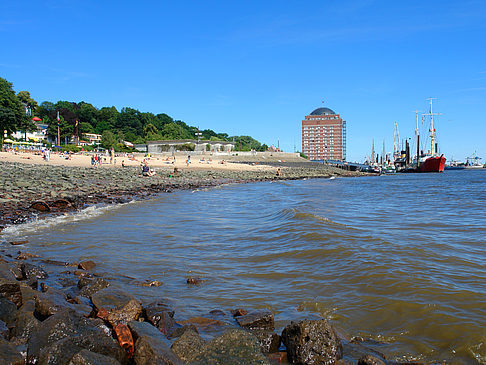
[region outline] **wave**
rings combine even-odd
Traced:
[[[56,227],[71,223],[74,223],[95,218],[104,214],[110,211],[116,210],[128,205],[135,203],[137,201],[133,200],[129,202],[112,205],[105,205],[91,206],[81,210],[58,216],[53,216],[46,218],[37,218],[28,222],[16,225],[9,225],[2,231],[1,236],[3,239],[7,240],[44,230],[49,230]]]

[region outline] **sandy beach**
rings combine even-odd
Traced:
[[[127,167],[139,167],[146,160],[151,168],[171,170],[175,168],[180,169],[219,170],[246,171],[261,171],[273,168],[265,164],[265,159],[259,159],[253,164],[243,164],[233,161],[235,156],[213,156],[207,155],[199,156],[197,155],[191,156],[189,166],[186,161],[189,154],[177,153],[175,157],[169,156],[155,156],[147,157],[145,154],[139,153],[133,154],[120,154],[115,157],[114,164],[110,163],[110,157],[105,155],[101,155],[103,162],[100,167],[105,168],[122,168],[122,163]],[[0,152],[0,161],[60,166],[87,167],[91,167],[91,154],[86,153],[82,154],[72,154],[68,159],[66,154],[51,153],[49,161],[45,161],[40,153],[24,152]]]

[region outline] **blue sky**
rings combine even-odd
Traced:
[[[448,158],[463,159],[475,152],[486,159],[486,24],[486,2],[482,0],[442,1],[411,0],[403,1],[346,0],[312,1],[75,1],[19,1],[0,2],[0,76],[12,82],[16,91],[28,90],[37,101],[86,101],[98,107],[115,105],[118,109],[127,106],[154,113],[166,113],[189,124],[235,135],[250,135],[263,143],[280,145],[285,151],[301,150],[301,120],[314,109],[324,105],[341,114],[348,124],[348,159],[361,161],[370,150],[373,137],[379,151],[385,139],[387,152],[393,149],[394,122],[398,121],[401,137],[413,137],[415,110],[428,111],[427,97],[436,97],[434,109],[443,114],[437,118],[437,131],[441,150]]]

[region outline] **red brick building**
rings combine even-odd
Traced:
[[[302,152],[311,160],[345,160],[346,156],[346,121],[343,121],[340,115],[328,108],[318,108],[304,118],[302,122]]]

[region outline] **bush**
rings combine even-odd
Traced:
[[[78,152],[81,150],[81,147],[74,145],[62,145],[61,147],[61,151],[66,152],[66,151],[69,152],[77,153]]]
[[[299,151],[300,157],[307,159],[309,158],[304,154],[305,153],[300,152]]]

